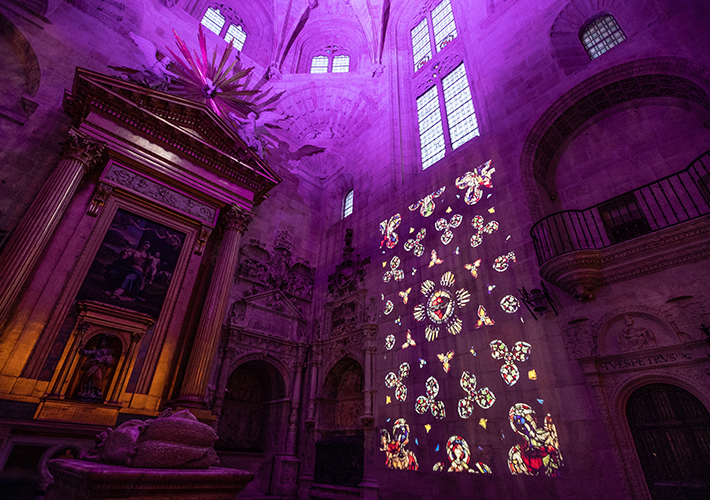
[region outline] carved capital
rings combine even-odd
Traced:
[[[113,187],[107,184],[103,183],[99,183],[95,190],[93,198],[91,202],[87,211],[87,214],[93,217],[97,217],[109,197],[112,193]]]
[[[236,230],[243,234],[248,226],[254,218],[255,214],[235,204],[231,204],[223,213],[220,219],[221,226],[226,230]]]
[[[74,129],[70,129],[68,133],[68,139],[62,143],[62,157],[76,159],[82,163],[86,175],[90,173],[99,161],[103,153],[105,147],[105,143],[90,139],[80,134]]]
[[[131,343],[137,344],[141,339],[142,337],[142,335],[137,333],[135,333],[131,335]]]

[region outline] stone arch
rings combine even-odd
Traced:
[[[352,357],[344,357],[337,362],[328,370],[321,388],[321,399],[320,426],[322,430],[343,429],[357,429],[362,428],[358,418],[362,412],[362,406],[364,399],[363,389],[364,385],[364,370],[361,364]]]
[[[561,154],[580,128],[615,108],[635,101],[654,99],[662,102],[679,101],[690,103],[710,112],[710,99],[707,94],[710,87],[710,71],[704,67],[680,58],[667,57],[645,59],[619,65],[594,75],[568,91],[551,105],[534,124],[524,141],[520,164],[521,176],[532,221],[536,221],[559,208],[552,205],[558,197],[555,182],[556,166]]]
[[[278,430],[283,416],[279,407],[286,397],[286,386],[278,368],[263,359],[252,359],[238,364],[229,376],[225,390],[225,396],[218,431],[219,439],[215,447],[220,451],[235,452],[264,453],[275,445],[273,434],[283,432]]]
[[[659,370],[631,376],[623,383],[611,388],[605,396],[610,403],[610,422],[612,433],[615,437],[623,466],[634,498],[640,500],[647,500],[651,498],[629,425],[626,416],[626,408],[630,397],[636,390],[651,384],[669,384],[680,388],[688,392],[699,400],[710,411],[710,386],[707,382],[707,375],[704,368],[700,366],[692,372],[676,370]],[[706,384],[698,383],[699,377],[705,377]]]
[[[14,24],[0,13],[0,62],[2,62],[3,71],[0,75],[0,88],[4,89],[0,98],[0,107],[4,108],[12,113],[28,116],[36,109],[37,104],[28,99],[35,96],[39,88],[41,79],[41,69],[35,53],[31,45],[21,31],[16,28]]]
[[[364,432],[360,417],[363,411],[364,399],[364,371],[361,363],[350,357],[343,357],[328,370],[321,389],[320,405],[318,424],[321,438],[316,444],[315,483],[355,487],[362,481],[364,460]]]

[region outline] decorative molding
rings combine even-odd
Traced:
[[[132,171],[112,161],[102,176],[102,181],[121,187],[131,192],[142,195],[168,207],[213,226],[217,215],[217,209],[185,195],[150,178]]]
[[[628,241],[616,244],[600,250],[584,250],[569,252],[550,259],[540,269],[540,276],[581,300],[593,298],[596,288],[632,279],[682,265],[706,260],[710,254],[710,216],[707,215],[696,219],[640,236]]]
[[[86,175],[96,167],[102,156],[105,148],[105,143],[96,141],[81,134],[72,127],[68,133],[68,139],[61,144],[62,148],[62,157],[67,158],[74,159],[82,163]]]
[[[113,186],[100,182],[95,189],[93,198],[88,208],[87,213],[89,216],[96,217],[98,216],[112,192]]]

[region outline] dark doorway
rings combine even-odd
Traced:
[[[688,392],[678,387],[667,384],[651,384],[636,390],[629,399],[626,411],[629,424],[650,492],[653,500],[705,500],[710,498],[710,413],[698,399]]]

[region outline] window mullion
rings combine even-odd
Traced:
[[[445,146],[445,154],[448,154],[453,151],[452,143],[450,133],[445,98],[443,89],[443,85],[441,79],[439,79],[435,82],[438,88],[439,110],[441,117],[442,121],[443,131]]]

